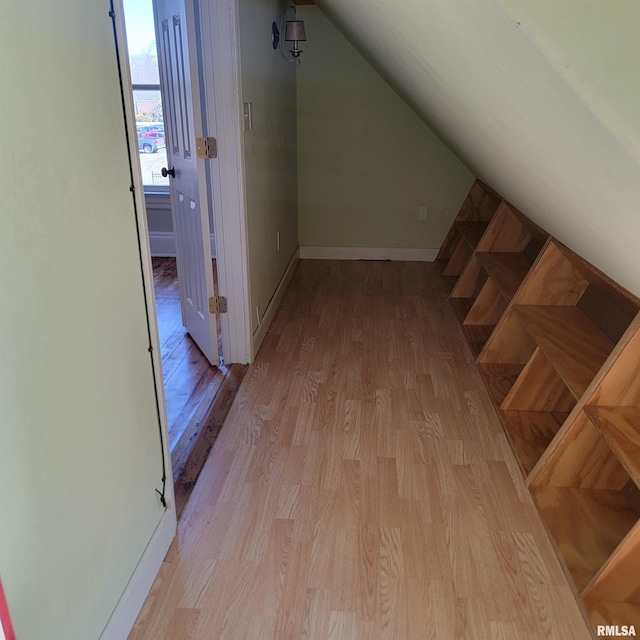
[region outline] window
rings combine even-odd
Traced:
[[[167,161],[164,123],[159,81],[159,73],[153,15],[152,0],[124,0],[125,18],[131,75],[138,144],[145,192],[158,191],[166,191],[168,186],[168,178],[162,177],[161,169],[167,166]]]

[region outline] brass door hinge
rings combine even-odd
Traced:
[[[209,312],[212,314],[221,314],[227,312],[227,298],[222,296],[214,296],[209,298]]]
[[[201,159],[213,158],[217,158],[217,142],[216,138],[212,137],[196,137],[196,143],[197,157]]]

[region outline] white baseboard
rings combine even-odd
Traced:
[[[102,634],[99,640],[126,640],[135,622],[176,533],[176,517],[175,510],[171,509],[165,511],[153,535]]]
[[[367,247],[333,247],[311,246],[300,246],[300,259],[309,259],[348,260],[381,260],[404,261],[434,261],[439,249],[427,248],[389,248]]]
[[[176,249],[175,240],[173,232],[168,232],[150,231],[149,236],[150,248],[152,257],[175,257],[176,253]]]
[[[175,238],[173,232],[149,231],[149,238],[151,253],[151,257],[176,257],[176,247]],[[211,250],[212,258],[216,258],[215,239],[215,235],[211,233]]]
[[[297,248],[286,269],[266,310],[261,319],[259,327],[255,331],[253,335],[253,351],[254,357],[263,341],[270,325],[281,302],[284,294],[292,278],[299,259],[299,248]]]

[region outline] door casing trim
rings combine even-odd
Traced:
[[[228,312],[221,317],[224,362],[250,364],[254,356],[252,329],[251,325],[246,193],[245,182],[239,29],[239,9],[237,0],[195,1],[200,17],[201,89],[204,100],[205,135],[216,137],[218,147],[218,158],[207,162],[209,184],[217,187],[211,195],[216,246],[219,294],[228,299]]]

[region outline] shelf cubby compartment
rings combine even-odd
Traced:
[[[588,407],[627,407],[632,409],[640,407],[640,314],[635,317],[625,334],[619,342],[614,362],[604,374],[588,400]],[[638,429],[640,429],[640,424],[637,423]]]
[[[589,414],[589,409],[571,415],[573,421],[565,431],[559,445],[552,450],[531,484],[531,489],[559,553],[594,625],[608,619],[608,623],[632,624],[628,617],[615,619],[614,612],[623,612],[639,621],[640,603],[640,492],[637,485],[639,460],[631,461],[631,465],[621,462],[619,447],[611,448],[600,427],[595,424]]]
[[[459,276],[461,275],[475,248],[493,217],[502,200],[501,197],[480,181],[476,181],[472,187],[454,221],[436,257],[435,263],[449,291],[453,289]]]
[[[470,259],[464,271],[458,280],[450,295],[450,303],[463,327],[463,331],[473,353],[476,357],[488,338],[505,307],[502,297],[489,280],[487,274],[474,254]]]
[[[493,281],[489,277],[477,296],[463,321],[463,330],[475,356],[479,355],[489,337],[508,306],[508,302],[501,293]]]
[[[547,245],[514,299],[512,308],[576,399],[581,398],[598,374],[638,311],[637,300],[557,241],[552,240]]]
[[[463,332],[474,355],[478,356],[524,280],[548,238],[547,234],[503,200],[490,222],[456,222],[455,226],[470,248],[474,250],[451,292],[450,299],[455,311],[463,326]]]
[[[530,474],[559,430],[568,416],[567,412],[549,412],[514,410],[500,411],[500,416],[505,432],[510,443],[522,472],[525,477]]]
[[[615,406],[611,407],[603,406],[585,406],[585,412],[591,420],[598,428],[614,453],[635,483],[640,486],[640,407]]]
[[[461,239],[458,233],[452,230],[448,234],[439,252],[435,261],[435,265],[440,274],[448,292],[452,290],[459,276],[467,262],[471,254],[467,244]]]
[[[622,620],[625,625],[633,625],[638,629],[640,625],[640,521],[635,524],[582,593],[585,606],[594,626],[601,624],[619,624]]]
[[[516,315],[508,310],[501,319],[477,359],[477,365],[483,377],[490,396],[495,406],[499,408],[507,396],[536,349],[536,345],[525,327]]]
[[[472,186],[459,211],[456,220],[465,221],[482,221],[487,222],[491,220],[502,201],[502,197],[485,184],[477,179]]]
[[[477,246],[477,252],[482,253],[509,253],[523,256],[530,266],[535,260],[549,238],[549,234],[536,225],[504,200],[498,209],[489,226]]]
[[[560,446],[554,450],[542,469],[531,483],[531,488],[568,569],[579,591],[583,591],[639,518],[627,491],[631,479],[595,426],[584,412],[579,412],[574,422],[566,433]]]
[[[456,221],[455,225],[460,235],[468,245],[471,250],[474,251],[488,227],[490,223],[487,221]]]
[[[617,490],[567,487],[543,486],[533,488],[533,493],[562,560],[575,585],[578,594],[585,598],[589,592],[585,592],[590,582],[597,582],[596,577],[617,550],[631,531],[637,526],[638,514],[632,507],[623,492]],[[594,600],[598,599],[594,590],[590,598]],[[604,599],[616,600],[606,594]]]
[[[499,406],[499,413],[506,434],[525,477],[533,470],[577,402],[539,346],[522,370]]]
[[[486,274],[482,269],[475,256],[471,256],[451,292],[449,298],[451,304],[461,324],[466,317],[487,280]]]
[[[507,301],[511,301],[515,295],[522,282],[531,268],[532,264],[528,257],[520,253],[510,253],[476,252],[476,257],[488,277],[495,285],[502,295]]]
[[[514,304],[525,306],[540,306],[573,307],[581,311],[585,318],[613,343],[618,343],[640,309],[640,301],[556,240],[549,241],[514,299]]]
[[[548,239],[548,234],[507,203],[503,202],[477,246],[475,256],[487,276],[506,303],[511,302]]]
[[[453,289],[458,279],[463,272],[472,254],[472,250],[463,238],[458,238],[450,257],[446,263],[442,267],[442,276],[449,292]]]

